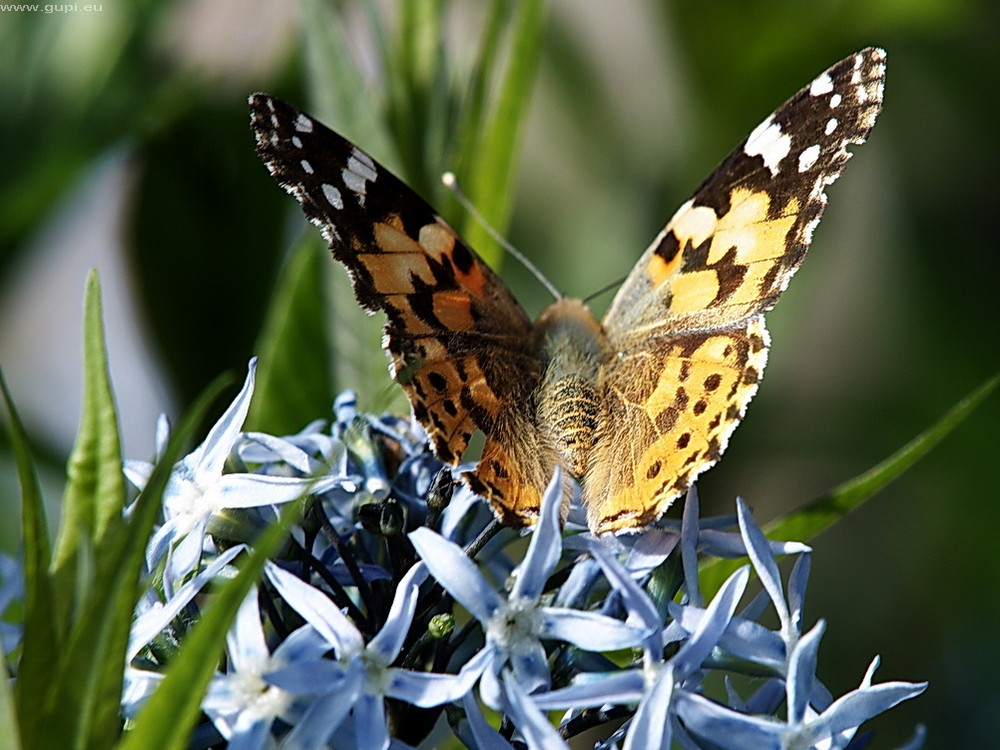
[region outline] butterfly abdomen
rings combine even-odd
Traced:
[[[543,312],[535,326],[537,347],[544,369],[536,400],[538,423],[565,469],[578,478],[586,474],[597,438],[601,408],[599,381],[600,366],[608,355],[609,348],[602,328],[580,300],[561,299]]]

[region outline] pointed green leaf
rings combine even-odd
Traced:
[[[49,566],[51,558],[51,548],[42,496],[28,442],[28,438],[1,373],[0,386],[8,410],[10,439],[21,488],[22,506],[22,535],[24,551],[24,574],[25,596],[23,621],[24,638],[17,682],[10,685],[4,675],[0,675],[3,686],[0,692],[0,737],[9,737],[11,742],[17,742],[21,735],[18,726],[27,722],[30,728],[37,722],[38,697],[46,693],[50,685],[50,679],[60,648]],[[21,720],[12,714],[15,695]]]
[[[60,746],[87,735],[87,727],[95,718],[91,702],[98,696],[92,692],[80,703],[64,704],[59,695],[70,686],[52,677],[59,672],[58,662],[52,670],[52,657],[40,652],[51,651],[59,661],[64,660],[73,638],[70,634],[74,618],[86,609],[89,598],[100,592],[102,581],[94,577],[95,559],[104,540],[117,540],[123,527],[122,513],[125,495],[116,412],[109,377],[101,314],[100,289],[96,271],[88,276],[85,304],[84,329],[84,388],[81,423],[68,466],[62,520],[50,566],[49,604],[40,602],[35,618],[52,618],[49,639],[42,640],[43,633],[26,632],[18,688],[22,737],[28,746]],[[98,672],[73,673],[71,681],[88,682]],[[59,739],[52,745],[45,738],[54,732]],[[60,721],[51,720],[57,712],[62,716]],[[48,680],[44,686],[37,685],[42,680]]]
[[[325,285],[330,259],[311,234],[299,242],[282,271],[257,348],[259,359],[255,392],[245,429],[261,430],[278,435],[295,432],[318,416],[329,413],[333,398],[332,377],[332,354],[329,337],[328,304]]]
[[[265,563],[286,539],[288,527],[300,517],[300,504],[294,503],[285,509],[280,520],[263,532],[236,577],[222,585],[213,596],[213,601],[190,632],[180,650],[172,660],[165,678],[138,715],[133,729],[122,744],[122,750],[145,750],[153,747],[165,750],[182,750],[187,747],[188,738],[200,715],[201,699],[216,669],[225,641],[225,637],[239,607],[253,586],[259,579]]]
[[[94,586],[80,607],[55,670],[47,675],[51,683],[50,699],[46,705],[46,720],[40,730],[37,747],[109,747],[119,734],[121,724],[119,708],[125,664],[125,655],[132,616],[140,591],[139,583],[146,547],[162,505],[162,494],[174,465],[230,378],[218,378],[197,400],[173,434],[121,532],[110,538],[95,551]]]
[[[104,336],[99,279],[95,270],[88,275],[85,305],[84,332],[84,387],[81,422],[74,447],[67,466],[67,483],[63,500],[63,514],[54,553],[53,566],[57,573],[68,566],[71,574],[81,539],[100,540],[112,524],[119,522],[125,499],[125,480],[121,470],[122,463],[116,410],[110,382]]]
[[[387,51],[387,80],[390,99],[387,115],[394,142],[401,159],[405,181],[422,196],[430,199],[437,191],[437,171],[440,165],[430,160],[428,156],[440,150],[434,144],[440,144],[444,131],[441,115],[445,105],[446,92],[442,90],[439,73],[443,64],[442,0],[398,0],[396,4],[396,32]]]
[[[841,518],[858,507],[924,456],[980,405],[1000,384],[1000,375],[994,375],[954,406],[930,427],[886,459],[862,474],[834,488],[826,494],[801,508],[764,526],[763,530],[768,538],[777,541],[796,541],[807,542],[832,525]],[[728,560],[714,559],[701,567],[701,578],[704,591],[713,592],[741,564],[742,560]]]

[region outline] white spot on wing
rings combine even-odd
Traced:
[[[311,133],[313,130],[313,122],[310,118],[300,112],[296,118],[294,126],[296,131],[307,133]]]
[[[344,205],[340,191],[335,187],[326,183],[322,183],[322,191],[325,198],[334,208],[339,210],[343,208]]]
[[[833,82],[828,73],[824,73],[814,80],[810,86],[810,94],[813,96],[820,96],[828,93],[833,90]]]
[[[831,96],[830,107],[831,109],[839,107],[842,101],[842,96],[838,93]]]
[[[366,195],[366,181],[364,177],[347,169],[343,169],[342,174],[343,180],[348,189],[362,197]]]
[[[808,171],[816,162],[820,154],[820,146],[815,144],[805,149],[799,156],[798,163],[798,169],[799,173]]]
[[[351,157],[346,164],[356,172],[362,175],[371,182],[375,182],[375,177],[377,173],[375,169],[375,164],[369,155],[359,149],[355,148],[351,153]]]
[[[314,171],[309,161],[303,159],[300,162],[301,167],[306,173],[312,175]]]
[[[377,176],[377,172],[374,163],[366,154],[355,148],[352,153],[352,155],[348,160],[348,169],[356,173],[367,181],[375,182]]]
[[[302,143],[301,139],[297,136],[292,136],[291,141],[292,145],[296,148],[301,149],[302,147]]]
[[[366,182],[375,182],[378,173],[374,163],[368,155],[358,149],[354,148],[345,168],[341,172],[343,181],[347,188],[358,195],[363,206],[367,190]]]
[[[744,152],[749,156],[762,156],[765,165],[773,175],[777,173],[779,163],[791,151],[791,138],[782,132],[781,127],[769,116],[751,133],[744,148]]]
[[[835,118],[831,118],[827,123],[825,129],[825,135],[831,135],[838,126],[838,120]]]

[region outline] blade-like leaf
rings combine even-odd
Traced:
[[[102,318],[99,280],[96,271],[91,271],[87,281],[84,327],[84,388],[81,423],[67,467],[67,483],[63,500],[62,519],[52,561],[55,573],[67,583],[75,573],[73,569],[83,534],[93,542],[99,541],[114,523],[119,523],[125,500],[125,480],[122,472],[119,434],[115,406],[109,377]],[[66,605],[73,603],[71,596]],[[68,567],[64,577],[61,572]]]
[[[22,712],[32,712],[37,706],[38,697],[49,689],[51,675],[60,650],[55,623],[55,607],[49,570],[51,548],[42,496],[24,427],[16,410],[4,379],[0,373],[0,386],[8,410],[10,439],[21,488],[22,506],[22,535],[24,551],[25,600],[23,621],[24,639],[17,683],[10,685],[5,674],[0,676],[0,735],[16,743],[20,737],[19,722],[12,712],[14,696]]]
[[[438,165],[428,159],[428,155],[436,151],[433,145],[440,142],[443,132],[441,115],[446,106],[445,93],[438,84],[444,53],[441,0],[399,0],[396,4],[396,28],[389,47],[384,53],[390,104],[386,114],[394,143],[401,159],[405,179],[422,197],[431,198],[436,193]]]
[[[1000,375],[994,375],[955,405],[930,427],[886,459],[862,474],[832,489],[826,494],[803,507],[764,526],[765,536],[774,541],[798,541],[807,542],[863,503],[918,461],[952,431],[990,395],[1000,383]],[[709,591],[714,591],[728,575],[741,564],[741,560],[714,559],[702,567],[701,581]]]
[[[13,688],[5,659],[0,659],[0,750],[21,750],[22,746],[18,725]]]
[[[190,632],[179,652],[174,656],[164,680],[140,712],[132,729],[122,744],[122,750],[143,750],[156,747],[165,750],[181,750],[187,747],[188,738],[200,714],[201,699],[214,673],[225,641],[225,637],[240,605],[252,587],[259,579],[265,563],[285,540],[288,528],[300,517],[300,506],[296,502],[285,510],[280,521],[263,532],[255,544],[254,549],[237,576],[220,587],[214,595],[214,600]]]
[[[299,243],[286,264],[277,286],[257,348],[260,353],[254,395],[245,428],[280,435],[294,432],[318,416],[329,412],[333,400],[332,375],[332,353],[329,338],[328,302],[324,283],[330,258],[311,236]]]
[[[119,735],[121,724],[119,709],[131,617],[140,591],[138,584],[144,561],[145,548],[160,511],[162,494],[174,465],[230,378],[218,378],[199,398],[174,433],[120,532],[110,536],[94,549],[94,582],[86,598],[82,599],[64,646],[58,652],[59,662],[45,676],[49,681],[48,701],[39,700],[37,712],[42,718],[37,731],[37,747],[109,747]],[[121,472],[120,465],[105,470]]]
[[[87,282],[84,323],[84,388],[81,423],[67,469],[67,484],[63,499],[62,520],[52,558],[50,605],[41,604],[54,618],[49,640],[40,640],[41,634],[25,631],[23,670],[18,685],[22,737],[27,746],[69,746],[68,742],[88,735],[93,722],[100,720],[93,707],[100,697],[94,681],[103,668],[92,662],[89,670],[73,673],[70,682],[88,685],[88,691],[80,693],[76,702],[65,703],[59,695],[72,687],[56,678],[72,644],[73,619],[87,607],[91,596],[101,596],[102,580],[93,574],[102,543],[109,538],[114,545],[122,535],[125,494],[116,411],[109,376],[101,313],[100,284],[95,270],[90,273]],[[59,660],[51,670],[52,659],[38,651],[52,651]],[[89,642],[84,650],[93,653],[98,644]],[[56,745],[44,739],[55,734]],[[44,687],[37,684],[40,679],[48,681]],[[61,720],[52,721],[57,710]]]

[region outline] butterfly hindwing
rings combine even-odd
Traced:
[[[531,506],[539,489],[530,485],[536,475],[551,474],[553,467],[540,465],[541,452],[527,452],[507,443],[524,430],[537,430],[529,404],[539,376],[539,363],[531,348],[531,321],[500,279],[419,196],[360,149],[307,115],[277,99],[259,94],[249,98],[251,117],[260,156],[279,183],[300,202],[307,217],[321,229],[335,257],[348,269],[359,303],[368,310],[387,314],[384,345],[392,358],[392,374],[405,390],[418,420],[425,426],[440,459],[457,464],[473,433],[480,428],[493,440],[493,453],[516,456],[521,462],[520,471],[498,472],[485,466],[470,475],[490,498],[491,493]]]
[[[767,337],[762,314],[772,307],[804,257],[826,203],[825,187],[838,178],[849,156],[848,145],[864,143],[881,107],[885,52],[867,48],[834,65],[768,117],[721,163],[678,211],[641,258],[614,299],[603,324],[616,357],[602,374],[606,394],[601,436],[584,493],[591,519],[603,531],[619,531],[646,526],[719,457],[755,390],[766,361]],[[625,456],[620,443],[631,442]]]

